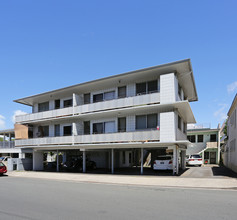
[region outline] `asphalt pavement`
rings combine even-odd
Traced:
[[[72,182],[68,181],[30,178],[23,178],[7,176],[0,178],[0,193],[1,197],[0,204],[0,220],[40,220],[45,219],[56,220],[76,220],[80,219],[84,220],[91,219],[115,220],[152,219],[176,219],[188,220],[213,219],[217,220],[221,219],[236,220],[237,212],[236,206],[237,190],[231,190],[188,189],[172,188],[167,188],[152,186],[147,187],[130,185],[115,185],[88,183]]]

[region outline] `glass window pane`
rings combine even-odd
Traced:
[[[49,135],[49,126],[39,126],[38,129],[38,137],[48,137]]]
[[[158,85],[157,80],[152,81],[148,82],[148,93],[157,92],[158,90]]]
[[[146,115],[142,115],[140,116],[136,116],[136,129],[146,129]]]
[[[118,118],[118,132],[126,132],[126,117],[122,118]]]
[[[60,107],[60,98],[59,100],[55,100],[55,109],[59,109]]]
[[[56,136],[60,136],[60,125],[55,125],[55,133],[54,131],[55,135]]]
[[[86,94],[84,94],[84,104],[89,104],[90,102],[90,93]]]
[[[49,109],[49,102],[45,102],[43,103],[39,103],[38,106],[38,112],[48,111]]]
[[[157,128],[157,114],[149,114],[151,115],[147,115],[147,128]]]
[[[84,134],[90,134],[90,121],[84,121]]]
[[[203,142],[203,135],[198,135],[198,142]]]
[[[96,134],[100,134],[104,133],[103,124],[104,123],[94,123],[93,126],[93,133]]]
[[[105,122],[104,125],[105,126],[104,130],[105,132],[103,133],[114,133],[115,131],[115,122],[113,121],[109,122]]]
[[[70,100],[64,100],[64,108],[69,107],[73,106],[72,105],[72,99],[68,99]]]
[[[99,94],[93,95],[93,102],[96,103],[94,102],[99,102],[103,101],[103,93]]]
[[[110,91],[112,92],[105,92],[104,95],[104,100],[110,100],[115,99],[115,91]]]
[[[126,97],[126,86],[122,86],[124,87],[118,87],[118,98],[122,98]]]
[[[146,83],[137,83],[136,86],[136,93],[137,95],[146,94]]]
[[[210,137],[210,142],[216,142],[216,134],[211,134]]]
[[[72,126],[64,126],[63,128],[64,132],[64,136],[71,136],[72,134]]]

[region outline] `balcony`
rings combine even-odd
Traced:
[[[216,142],[207,142],[206,144],[206,148],[218,148],[218,143]]]
[[[15,148],[15,141],[1,141],[0,144],[0,149],[4,149]]]
[[[49,147],[53,145],[70,145],[91,144],[98,144],[119,143],[138,142],[155,141],[159,141],[160,139],[160,131],[158,130],[149,130],[147,131],[141,131],[127,132],[117,133],[95,134],[88,135],[70,136],[52,137],[38,138],[30,139],[16,140],[16,146],[18,147],[22,146],[23,147]]]
[[[66,117],[71,116],[69,117],[77,116],[81,114],[84,114],[108,110],[114,110],[122,108],[128,108],[136,106],[142,106],[150,104],[159,103],[160,101],[160,94],[158,93],[153,93],[149,94],[143,95],[138,96],[115,99],[107,101],[100,102],[88,104],[72,107],[42,112],[16,116],[16,123],[28,123],[37,121],[41,121],[63,117]]]

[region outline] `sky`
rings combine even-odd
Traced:
[[[237,56],[237,1],[233,0],[202,0],[198,1],[156,0],[121,0],[117,1],[93,0],[84,1],[76,0],[9,0],[0,2],[0,129],[14,128],[14,115],[31,112],[31,107],[12,102],[13,100],[40,93],[112,75],[189,58],[191,59],[199,100],[190,104],[198,124],[209,125],[214,128],[224,120],[235,95],[237,91],[237,72],[236,68]]]

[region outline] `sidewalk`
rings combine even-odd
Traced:
[[[54,180],[67,181],[79,182],[88,183],[113,184],[127,185],[142,186],[150,186],[171,187],[192,188],[227,189],[237,189],[237,178],[185,178],[173,176],[169,177],[153,176],[134,176],[122,175],[100,174],[93,174],[71,173],[58,173],[54,172],[24,171],[13,171],[7,173],[9,177],[37,178]]]

